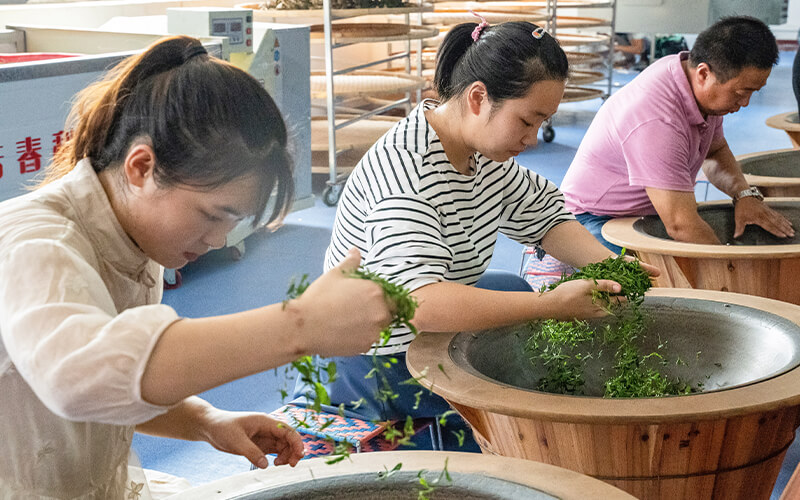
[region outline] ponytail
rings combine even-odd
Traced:
[[[472,38],[472,34],[479,25],[478,23],[464,23],[451,28],[440,46],[437,55],[434,79],[434,88],[442,101],[446,101],[453,97],[452,92],[453,87],[452,82],[452,77],[456,66],[474,42]]]
[[[261,185],[255,221],[260,220],[274,188],[276,201],[270,220],[279,219],[290,207],[293,195],[292,164],[287,148],[287,131],[279,110],[264,88],[247,73],[223,61],[210,57],[199,41],[188,36],[176,36],[159,40],[140,54],[127,58],[110,71],[105,77],[78,94],[68,120],[68,128],[72,128],[71,138],[60,148],[46,174],[43,184],[58,179],[73,169],[78,161],[89,158],[96,173],[121,165],[133,140],[142,137],[150,138],[156,157],[155,181],[164,187],[182,185],[202,189],[212,189],[243,176],[253,175]]]
[[[477,38],[472,35],[480,25],[476,23],[466,23],[455,26],[447,34],[438,51],[434,81],[434,87],[441,101],[447,101],[460,95],[471,84],[477,80],[485,84],[489,96],[495,103],[524,96],[533,84],[546,80],[565,81],[568,75],[568,62],[565,54],[556,40],[538,26],[528,22],[516,21],[482,27]]]

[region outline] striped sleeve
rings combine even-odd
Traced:
[[[441,281],[453,260],[452,251],[443,240],[441,223],[438,214],[428,201],[416,195],[406,195],[389,196],[379,202],[365,220],[365,232],[368,250],[364,258],[364,264],[372,270],[413,291],[424,285]]]
[[[563,195],[554,183],[511,160],[507,171],[504,192],[504,205],[500,230],[503,234],[520,243],[527,245],[538,245],[549,230],[563,222],[574,220],[574,216],[565,208],[565,200]]]

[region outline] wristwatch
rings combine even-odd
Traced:
[[[752,186],[747,189],[741,191],[735,194],[732,199],[734,204],[742,198],[747,197],[754,197],[762,202],[764,200],[764,196],[756,186]]]

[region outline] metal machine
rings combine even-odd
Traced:
[[[166,34],[189,34],[200,38],[212,54],[225,59],[248,71],[261,82],[276,102],[288,125],[295,164],[295,210],[313,205],[311,183],[309,59],[309,26],[253,23],[251,10],[227,8],[192,7],[167,10],[164,16],[113,17],[99,28],[59,28],[39,26],[12,26],[0,32],[0,52],[9,53],[0,63],[0,200],[23,194],[51,159],[53,154],[70,133],[63,129],[72,97],[119,60],[142,49]],[[229,234],[227,244],[235,259],[244,253],[244,238],[253,232],[251,221],[244,221]],[[1,64],[8,60],[21,62]]]

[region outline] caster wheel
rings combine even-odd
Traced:
[[[330,185],[325,188],[323,192],[323,202],[328,206],[335,206],[338,202],[342,192],[342,186],[338,184]]]
[[[544,142],[549,143],[553,141],[555,137],[555,132],[553,128],[551,127],[545,127],[542,132],[542,134]]]
[[[169,290],[176,289],[180,287],[182,283],[182,278],[181,274],[179,270],[174,270],[166,269],[164,277],[164,289]]]
[[[230,248],[230,255],[232,260],[237,261],[241,260],[244,256],[245,250],[243,242]]]

